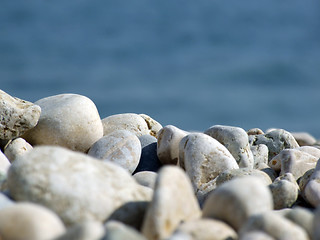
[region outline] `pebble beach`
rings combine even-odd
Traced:
[[[244,129],[237,126],[217,125],[196,132],[169,125],[165,126],[145,113],[126,113],[111,115],[102,119],[94,102],[87,97],[79,94],[62,94],[45,97],[33,103],[0,90],[0,240],[105,240],[127,239],[138,240],[320,240],[320,142],[310,132],[290,132],[282,128],[264,129],[255,128]]]

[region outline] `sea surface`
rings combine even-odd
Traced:
[[[64,93],[75,93],[87,96],[95,103],[102,118],[119,113],[146,113],[163,125],[171,124],[185,130],[203,131],[215,124],[238,126],[246,130],[257,127],[263,130],[270,128],[283,128],[289,131],[306,131],[320,139],[320,0],[166,0],[19,0],[0,0],[0,88],[12,95],[32,102],[48,96]]]

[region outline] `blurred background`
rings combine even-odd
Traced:
[[[102,118],[119,113],[146,113],[163,125],[172,124],[182,129],[203,131],[213,125],[218,124],[237,126],[247,129],[258,127],[264,130],[272,127],[283,128],[289,131],[306,131],[320,139],[320,1],[316,0],[223,0],[163,0],[159,1],[141,0],[29,0],[1,0],[0,15],[0,88],[13,96],[33,102],[41,98],[62,93],[75,93],[87,96],[95,103]]]

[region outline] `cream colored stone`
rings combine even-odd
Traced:
[[[254,162],[254,158],[250,148],[249,142],[248,135],[242,128],[236,127],[217,125],[215,125],[206,130],[204,133],[216,139],[228,149],[233,156],[237,162],[240,168],[244,167],[253,168]]]
[[[191,133],[184,137],[180,142],[179,149],[180,149],[179,160],[180,166],[184,168],[191,181],[196,194],[201,204],[209,192],[214,189],[215,185],[212,181],[223,171],[239,168],[237,162],[228,150],[219,142],[215,139],[203,133]]]
[[[317,158],[320,158],[320,149],[312,146],[302,146],[296,149],[299,150],[303,152],[305,152],[311,155],[312,155]]]
[[[162,130],[162,125],[160,123],[153,119],[149,116],[145,114],[139,114],[139,116],[140,116],[144,119],[147,124],[148,128],[150,131],[149,135],[150,134],[152,136],[157,137],[158,132],[159,132],[161,128]]]
[[[129,131],[123,130],[117,130],[103,137],[93,144],[91,148],[89,149],[88,154],[89,155],[107,162],[108,161],[115,163],[128,170],[132,174],[138,166],[141,154],[141,146],[140,141],[137,136],[133,133]]]
[[[74,152],[60,147],[46,146],[36,147],[28,153],[15,160],[10,168],[8,172],[8,185],[11,196],[18,201],[30,201],[41,204],[51,209],[59,215],[65,224],[69,225],[87,220],[104,221],[118,208],[127,202],[136,201],[149,201],[152,196],[152,190],[138,184],[126,170],[110,162],[103,162],[79,152]]]
[[[251,128],[253,129],[249,129],[247,132],[248,135],[257,135],[264,134],[264,133],[261,129],[257,128]]]
[[[103,240],[147,240],[143,235],[136,230],[132,228],[117,221],[108,221],[105,225],[105,230],[106,232],[104,238],[103,236]]]
[[[277,240],[266,233],[261,231],[251,231],[253,232],[249,232],[240,237],[239,240]]]
[[[33,147],[22,138],[17,138],[13,140],[5,147],[4,152],[5,156],[6,155],[10,162],[12,162],[18,157],[26,153],[33,148]]]
[[[318,162],[315,169],[306,184],[303,191],[303,195],[308,202],[314,207],[318,207],[320,204],[320,161],[318,161]]]
[[[64,233],[65,232],[65,228],[62,222],[53,212],[48,209],[36,204],[28,203],[18,203],[7,207],[0,210],[0,233],[1,239],[24,240],[28,239],[37,240],[50,240]]]
[[[177,165],[179,156],[179,144],[182,138],[186,136],[189,133],[171,125],[168,125],[164,127],[158,132],[157,154],[159,159],[162,164],[170,164]]]
[[[179,167],[173,166],[166,166],[160,169],[156,182],[153,198],[149,206],[143,223],[142,232],[149,240],[164,239],[169,237],[182,221],[187,221],[199,218],[201,213],[199,206],[195,197],[193,191],[190,181],[184,172]]]
[[[213,218],[223,220],[238,231],[250,216],[269,211],[273,209],[273,205],[272,194],[268,188],[258,177],[248,176],[249,177],[235,178],[225,183],[216,188],[208,197],[204,204],[203,211],[203,218]]]
[[[310,134],[306,132],[291,132],[291,133],[296,140],[300,147],[301,146],[311,146],[315,144],[317,140]]]
[[[20,136],[24,134],[28,130],[36,126],[40,117],[41,109],[39,106],[30,102],[13,97],[0,89],[0,139],[12,139]]]
[[[264,144],[259,144],[257,145],[251,146],[250,148],[253,155],[254,161],[254,165],[253,167],[255,168],[257,164],[262,163],[268,164],[268,147]]]
[[[26,132],[22,137],[32,145],[56,145],[82,152],[86,152],[91,146],[95,142],[103,136],[103,129],[100,117],[97,109],[94,103],[88,98],[84,96],[75,94],[62,94],[41,99],[36,102],[42,109],[41,115],[38,123],[36,127]]]
[[[177,235],[182,235],[187,236],[194,240],[237,240],[237,234],[230,226],[223,222],[218,220],[212,219],[198,219],[196,220],[188,221],[183,223],[178,227],[173,235],[169,239],[173,238]]]
[[[135,173],[133,176],[136,181],[140,184],[144,186],[149,187],[153,189],[154,189],[155,183],[157,177],[157,173],[149,171],[143,171],[141,172]]]

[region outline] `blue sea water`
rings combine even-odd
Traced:
[[[102,118],[113,114],[130,112],[148,114],[163,125],[171,124],[185,130],[197,130],[202,131],[215,124],[238,126],[247,129],[258,127],[264,130],[272,127],[283,128],[290,131],[306,131],[320,139],[320,1],[316,0],[219,0],[163,0],[159,1],[145,0],[53,0],[0,0],[0,88],[12,95],[30,101],[61,93],[78,93],[91,98],[95,103]]]

